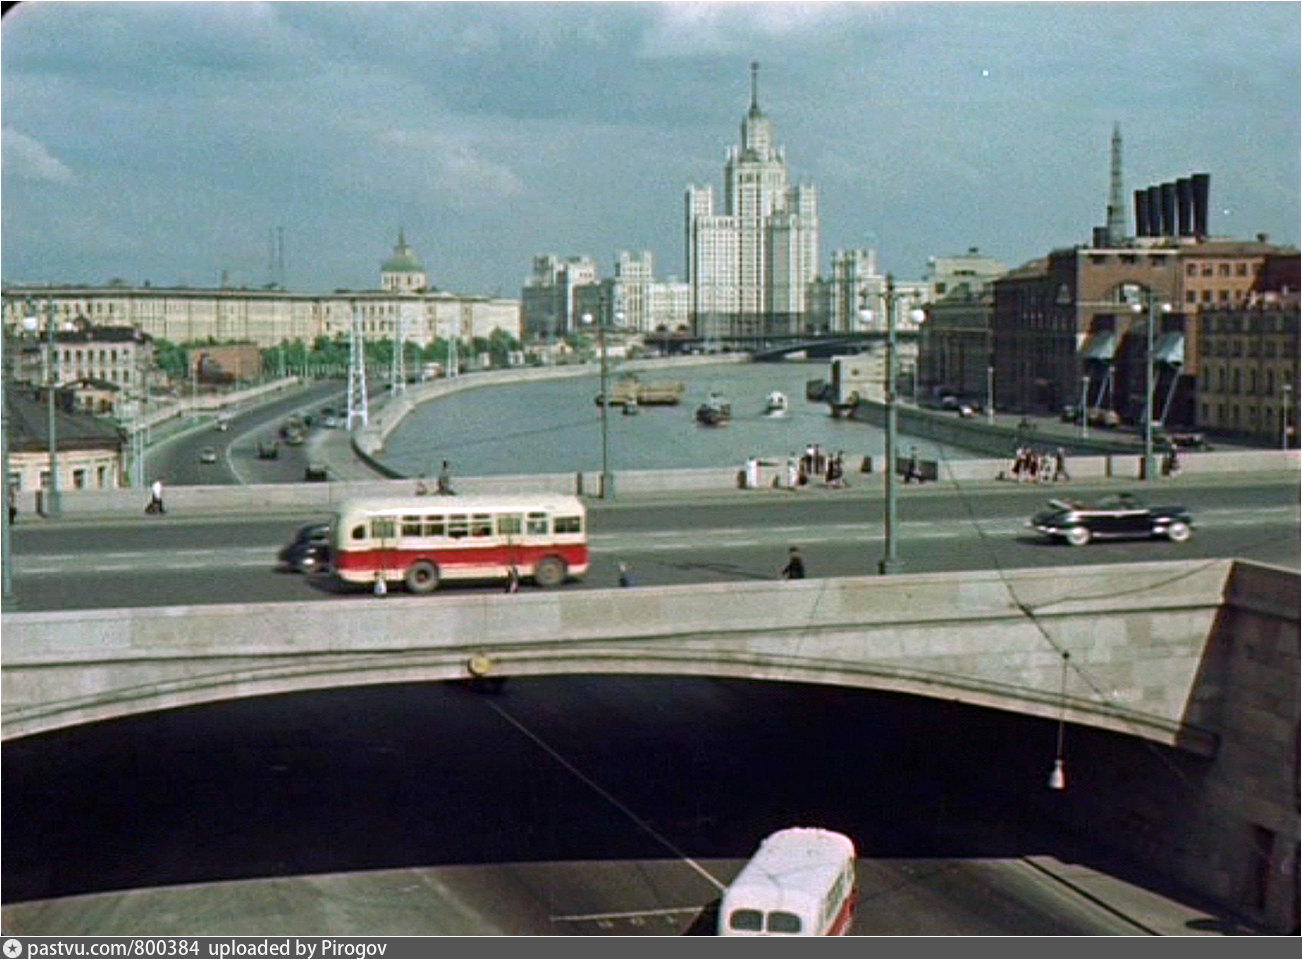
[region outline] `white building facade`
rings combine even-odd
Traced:
[[[133,286],[117,281],[105,286],[57,285],[5,285],[3,293],[3,322],[9,331],[19,331],[35,305],[44,317],[50,314],[60,332],[86,326],[131,326],[152,338],[179,344],[204,342],[253,343],[264,349],[299,340],[309,344],[319,337],[348,337],[353,315],[358,317],[365,340],[393,339],[402,316],[407,340],[423,346],[458,331],[461,339],[490,336],[497,329],[518,339],[522,334],[520,301],[507,298],[460,295],[430,288],[427,276],[401,234],[394,255],[381,264],[381,290],[339,291],[325,295],[292,293],[276,287],[258,289]]]

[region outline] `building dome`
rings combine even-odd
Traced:
[[[394,249],[393,255],[384,261],[381,266],[382,273],[423,273],[424,269],[421,263],[405,240],[404,232],[400,230],[398,242]]]
[[[391,257],[381,263],[381,288],[389,292],[414,293],[428,289],[428,278],[423,266],[405,239],[404,231],[400,229],[397,244]]]

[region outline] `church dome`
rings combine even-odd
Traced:
[[[382,262],[381,269],[383,273],[423,273],[424,269],[421,263],[405,240],[404,232],[400,230],[398,242],[391,257]]]

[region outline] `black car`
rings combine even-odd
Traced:
[[[1049,507],[1035,514],[1028,522],[1028,526],[1053,539],[1060,539],[1073,546],[1082,546],[1096,539],[1144,539],[1161,536],[1178,543],[1187,541],[1192,536],[1193,518],[1184,506],[1146,506],[1134,495],[1127,493],[1106,495],[1092,502],[1051,500]]]
[[[330,551],[329,542],[330,523],[311,523],[300,527],[291,541],[281,548],[278,554],[279,567],[287,571],[304,573],[320,571],[328,568]]]

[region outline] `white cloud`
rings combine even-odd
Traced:
[[[4,168],[7,173],[28,181],[47,182],[70,185],[77,183],[77,178],[69,167],[53,155],[38,140],[7,126],[0,135]]]
[[[654,17],[642,41],[641,54],[650,58],[691,56],[750,51],[756,39],[779,39],[817,31],[844,18],[852,7],[862,14],[864,5],[815,2],[717,2],[653,3]]]

